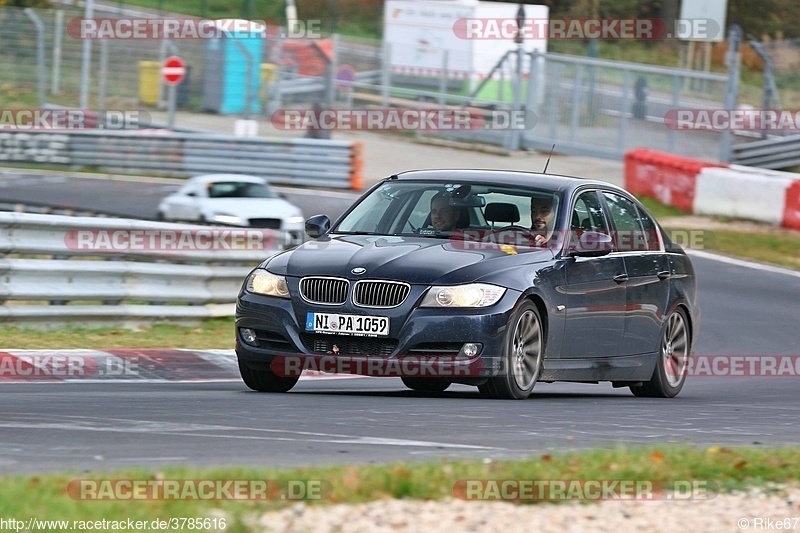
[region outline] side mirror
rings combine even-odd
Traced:
[[[569,255],[576,257],[598,257],[607,255],[612,252],[614,248],[612,239],[610,235],[604,233],[593,231],[585,231],[580,236],[570,247]]]
[[[329,217],[323,214],[315,215],[306,220],[305,225],[305,231],[309,238],[317,238],[323,235],[329,231],[331,223]]]

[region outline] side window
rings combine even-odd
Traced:
[[[623,252],[632,251],[648,251],[648,243],[636,205],[629,200],[619,195],[608,192],[602,192],[609,208],[609,213],[614,223],[616,231],[614,236],[614,240],[618,250]]]
[[[602,206],[597,191],[588,191],[581,194],[576,201],[571,215],[570,230],[570,246],[575,246],[585,231],[595,231],[604,233],[608,233],[607,225],[605,219]]]
[[[571,225],[573,230],[607,232],[608,230],[600,201],[597,195],[596,191],[590,191],[581,194],[577,200],[573,211]]]
[[[660,251],[661,247],[661,243],[659,237],[659,230],[651,217],[640,208],[638,210],[646,236],[649,251]]]

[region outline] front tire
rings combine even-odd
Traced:
[[[651,379],[642,386],[629,388],[636,397],[669,398],[676,397],[685,384],[691,352],[691,343],[689,334],[688,321],[685,313],[681,308],[677,308],[666,320],[661,337],[659,357]]]
[[[294,387],[300,377],[288,377],[278,376],[269,370],[261,370],[255,369],[240,361],[238,363],[241,376],[245,384],[251,389],[260,392],[273,392],[280,393],[287,392]]]
[[[503,369],[500,375],[488,379],[486,383],[477,387],[484,397],[496,399],[526,399],[531,393],[536,383],[541,375],[545,353],[544,334],[541,317],[537,308],[531,301],[525,300],[520,305],[510,320],[503,353]]]
[[[442,392],[448,388],[451,384],[451,382],[443,378],[430,378],[408,377],[400,377],[405,386],[412,390],[426,392]]]

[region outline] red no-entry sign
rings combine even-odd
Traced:
[[[169,85],[179,85],[184,78],[186,71],[186,67],[182,59],[177,56],[171,56],[165,60],[161,70],[164,81]]]

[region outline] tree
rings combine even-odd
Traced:
[[[0,6],[5,7],[19,7],[23,8],[27,7],[34,8],[51,8],[52,6],[50,0],[0,0]]]

